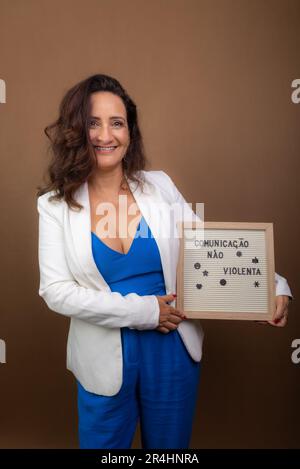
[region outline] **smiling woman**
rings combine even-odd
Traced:
[[[79,439],[81,448],[130,448],[135,432],[137,421],[141,419],[142,443],[144,448],[187,448],[191,433],[199,380],[202,338],[202,326],[196,322],[184,325],[185,315],[175,307],[173,293],[176,288],[176,261],[178,257],[178,238],[160,238],[156,222],[163,221],[164,229],[168,231],[168,210],[174,202],[184,205],[184,200],[169,177],[162,171],[144,171],[146,163],[135,104],[117,80],[105,75],[95,75],[81,82],[66,93],[60,106],[60,117],[44,130],[51,143],[53,158],[48,169],[49,184],[38,192],[40,292],[50,309],[71,318],[67,349],[67,367],[76,376],[78,393]],[[115,216],[109,218],[113,234],[104,240],[105,209],[108,204]],[[164,205],[164,216],[160,216],[159,206]],[[134,236],[140,229],[146,236]],[[172,233],[177,225],[172,217]]]
[[[148,162],[145,153],[142,137],[139,126],[136,105],[117,80],[106,75],[101,74],[92,76],[75,85],[65,94],[60,105],[59,116],[57,120],[45,128],[45,133],[50,141],[50,149],[52,153],[52,159],[45,173],[46,185],[38,187],[38,197],[50,191],[55,191],[51,200],[65,200],[70,208],[83,208],[74,197],[74,193],[88,178],[92,184],[96,170],[103,172],[121,162],[123,175],[120,186],[120,190],[125,190],[127,186],[126,179],[130,179],[138,185],[142,186],[144,180],[142,173]],[[115,147],[112,151],[106,147]]]
[[[201,324],[196,320],[187,319],[175,304],[176,278],[179,250],[178,237],[171,235],[177,232],[177,220],[189,221],[199,219],[165,171],[144,171],[146,162],[137,116],[136,106],[117,80],[105,75],[95,75],[79,83],[66,93],[60,106],[60,115],[56,122],[44,130],[50,139],[54,157],[48,169],[49,184],[38,193],[39,229],[39,256],[40,278],[39,293],[50,309],[71,318],[67,347],[67,368],[75,375],[77,387],[79,448],[131,448],[138,420],[141,426],[142,447],[146,449],[188,448],[191,435],[196,404],[201,366],[203,332]],[[278,279],[277,292],[280,299],[275,317],[282,319],[281,326],[285,324],[287,313],[284,295],[291,293],[283,278],[280,287]],[[113,234],[104,240],[105,210],[114,213],[109,219]],[[147,236],[135,237],[139,227]],[[170,217],[174,205],[183,210],[174,211]]]
[[[130,138],[126,114],[126,108],[121,98],[113,93],[100,91],[92,93],[90,97],[90,109],[91,116],[89,119],[89,138],[96,152],[98,168],[103,171],[107,168],[111,169],[114,165],[118,165],[124,157],[128,148],[130,142]]]

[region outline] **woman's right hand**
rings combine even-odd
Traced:
[[[183,312],[180,311],[169,305],[168,302],[172,302],[174,299],[174,295],[170,294],[171,295],[156,296],[158,300],[160,308],[159,325],[156,329],[164,333],[168,333],[173,330],[177,329],[178,325],[182,320],[187,319]]]

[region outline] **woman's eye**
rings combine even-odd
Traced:
[[[118,127],[122,127],[124,125],[122,121],[116,121],[112,124],[114,124],[114,126]],[[96,121],[90,121],[90,124],[89,122],[90,127],[94,127],[98,125]]]

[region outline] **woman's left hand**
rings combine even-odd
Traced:
[[[271,321],[257,321],[258,323],[263,324],[269,324],[276,327],[283,327],[287,324],[288,316],[288,307],[290,299],[289,296],[285,295],[280,295],[276,296],[276,307]]]

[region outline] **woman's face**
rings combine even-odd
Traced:
[[[98,163],[98,167],[104,170],[111,169],[121,164],[123,158],[129,145],[130,141],[125,105],[120,97],[110,92],[102,91],[90,94],[90,114],[88,118],[88,126],[90,139],[94,148]]]

